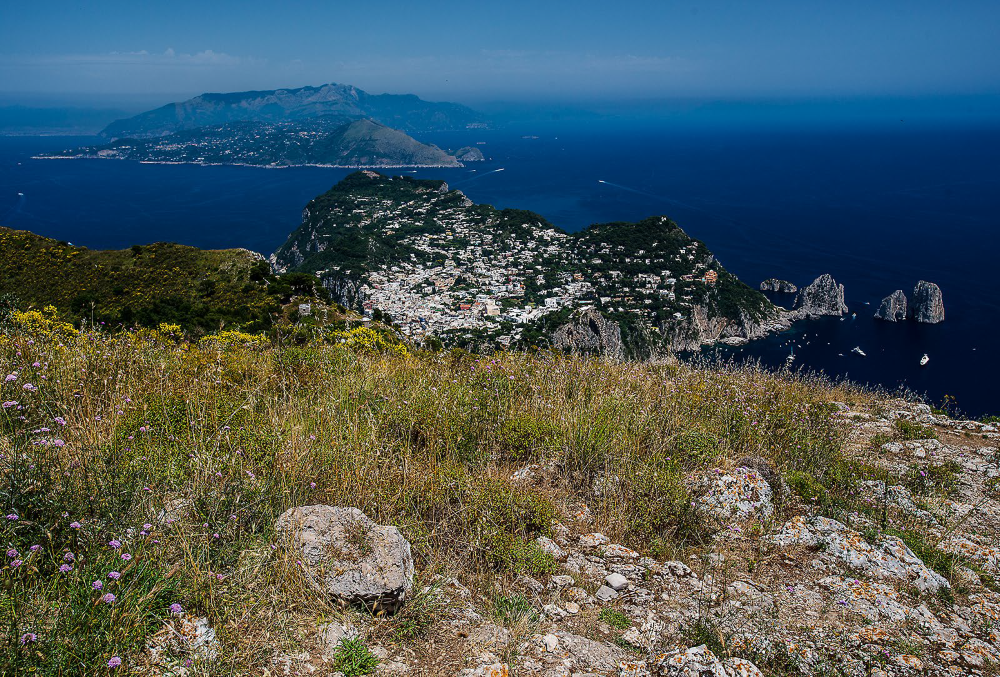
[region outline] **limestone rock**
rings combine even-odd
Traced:
[[[685,650],[659,656],[648,663],[624,663],[619,666],[619,677],[638,677],[642,676],[657,677],[763,677],[763,673],[751,662],[740,658],[731,658],[721,661],[705,644]]]
[[[554,348],[572,353],[595,354],[615,360],[624,359],[624,349],[621,336],[621,330],[618,324],[607,320],[596,310],[592,308],[582,311],[576,319],[556,329],[552,336],[552,344]]]
[[[798,287],[794,284],[788,281],[774,278],[770,278],[761,282],[759,287],[761,291],[784,293],[791,293],[793,294],[798,292]]]
[[[907,299],[905,293],[901,290],[896,290],[890,295],[884,298],[875,314],[875,317],[884,321],[897,322],[905,320],[908,312]]]
[[[844,299],[844,286],[836,283],[830,274],[823,274],[808,286],[800,290],[794,302],[794,309],[800,317],[835,316],[847,315],[848,309]]]
[[[826,554],[839,560],[848,566],[880,579],[896,579],[912,584],[922,592],[934,592],[951,586],[946,579],[926,566],[897,536],[885,536],[875,545],[868,543],[861,534],[834,520],[820,516],[808,518],[797,516],[785,524],[773,540],[778,545],[791,545],[824,546]]]
[[[702,507],[714,516],[724,520],[733,519],[745,519],[753,517],[766,517],[773,513],[772,490],[770,485],[761,473],[753,469],[741,467],[730,473],[719,475],[708,481],[708,490],[699,500]]]
[[[923,323],[938,323],[944,321],[945,315],[942,292],[937,284],[920,280],[913,290],[912,303],[910,310],[910,314],[915,321]]]
[[[403,603],[413,587],[414,566],[409,543],[396,527],[378,525],[357,508],[314,505],[291,508],[281,515],[276,522],[276,530],[301,555],[307,571],[319,588],[336,600],[349,604],[360,604],[370,608],[392,612]]]

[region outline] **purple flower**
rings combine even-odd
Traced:
[[[103,587],[103,582],[100,580],[95,580],[92,584],[92,588],[95,590],[101,590]]]
[[[113,580],[117,580],[120,578],[121,574],[117,571],[112,571],[108,574],[108,578],[112,579]]]
[[[116,599],[115,595],[111,593],[107,593],[102,597],[102,601],[106,604],[112,604]]]
[[[36,552],[40,550],[41,546],[36,544],[31,546],[30,546],[29,550],[32,552]]]
[[[114,539],[108,543],[109,546],[115,549],[120,548],[122,544],[121,543],[121,542],[116,539]]]
[[[16,568],[22,565],[22,560],[19,559],[15,559],[10,563],[11,568]]]
[[[170,612],[177,615],[181,614],[183,611],[183,607],[178,603],[172,603],[169,608]]]
[[[133,556],[129,553],[122,553],[121,558],[122,560],[127,561],[131,560]]]
[[[109,660],[107,664],[108,668],[114,668],[119,667],[122,663],[121,659],[117,656],[113,656]]]
[[[64,555],[63,559],[67,562],[71,562],[75,561],[75,555],[71,552],[66,552]]]
[[[74,521],[68,526],[73,529],[80,529],[82,525],[78,522]]]
[[[143,529],[147,531],[151,530],[152,528],[152,524],[148,523],[146,523],[143,525]]]
[[[66,573],[70,572],[73,568],[72,565],[68,564],[64,564],[59,567],[59,571],[62,573]]]
[[[12,521],[16,521],[20,518],[15,514],[8,514],[6,517],[7,520]]]
[[[66,422],[64,418],[58,416],[54,418],[54,422],[55,422],[65,427],[66,423]]]
[[[15,558],[19,554],[17,550],[12,548],[6,552],[7,557],[10,558]]]
[[[30,643],[37,642],[37,634],[29,632],[22,635],[20,639],[20,644],[23,645]]]

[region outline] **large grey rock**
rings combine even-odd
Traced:
[[[761,282],[759,287],[761,291],[775,292],[780,293],[798,293],[798,287],[794,284],[788,281],[774,278],[770,278]]]
[[[797,516],[785,524],[772,539],[776,544],[785,546],[789,545],[824,546],[824,554],[839,560],[851,568],[882,580],[894,579],[910,583],[922,592],[931,593],[952,587],[945,578],[925,565],[899,537],[885,535],[876,544],[868,543],[860,533],[835,520],[819,516],[811,517]]]
[[[911,317],[918,322],[927,323],[939,323],[945,319],[945,315],[942,292],[936,284],[921,280],[917,284],[913,290],[912,303],[910,310]]]
[[[572,353],[595,354],[616,360],[624,358],[624,350],[621,335],[621,330],[618,324],[607,320],[596,309],[585,309],[575,320],[556,329],[552,336],[552,344],[554,348]]]
[[[619,665],[619,677],[763,677],[763,673],[751,662],[740,658],[729,658],[721,661],[705,644],[695,647],[657,656],[648,662],[624,662]]]
[[[875,317],[884,321],[897,322],[905,320],[908,312],[907,299],[905,293],[901,290],[897,290],[883,299],[878,310],[875,312]]]
[[[374,610],[394,611],[403,603],[413,587],[414,566],[409,543],[396,527],[378,525],[357,508],[314,505],[291,508],[281,515],[276,522],[276,531],[301,555],[307,571],[320,588],[336,600],[349,604],[360,604]]]
[[[800,317],[833,316],[847,315],[848,309],[844,299],[844,286],[836,283],[830,274],[823,274],[808,286],[800,290],[794,302],[794,309]]]

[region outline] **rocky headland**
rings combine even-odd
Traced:
[[[786,293],[793,294],[798,292],[798,287],[790,281],[773,278],[770,278],[761,282],[759,288],[762,291],[780,293]]]

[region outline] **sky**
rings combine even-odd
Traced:
[[[718,99],[901,96],[967,96],[1000,95],[1000,1],[875,0],[683,2],[511,0],[341,2],[144,0],[30,1],[0,0],[0,98],[7,102],[82,101],[161,103],[210,91],[242,91],[342,82],[373,92],[415,93],[425,98],[473,103],[493,101],[595,101],[703,97]]]

